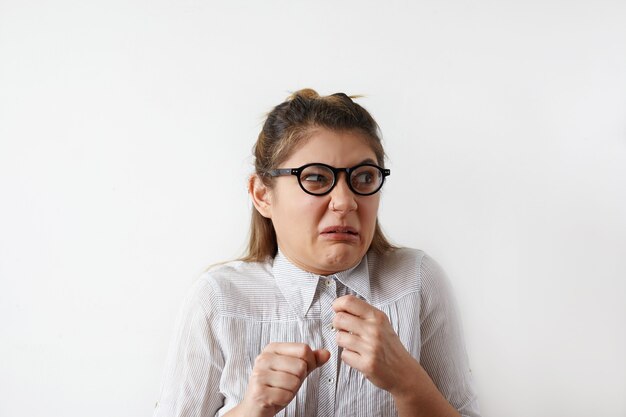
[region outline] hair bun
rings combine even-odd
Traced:
[[[301,97],[307,99],[316,99],[320,97],[318,93],[314,90],[310,88],[306,88],[297,91],[291,94],[287,99],[289,101],[296,99],[297,97]]]

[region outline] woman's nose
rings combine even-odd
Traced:
[[[358,206],[356,201],[356,197],[349,187],[345,178],[346,177],[341,177],[346,173],[340,173],[337,179],[337,183],[330,194],[329,208],[333,211],[338,212],[347,212],[356,210]]]

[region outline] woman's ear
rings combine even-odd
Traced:
[[[252,199],[253,204],[262,216],[271,219],[271,191],[263,182],[257,174],[253,174],[249,177],[248,184],[248,191]]]

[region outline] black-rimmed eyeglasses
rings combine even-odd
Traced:
[[[390,170],[382,168],[376,165],[368,163],[360,164],[350,168],[337,168],[321,163],[310,163],[297,168],[292,168],[278,169],[270,171],[266,174],[272,177],[288,175],[293,175],[297,176],[299,184],[303,191],[312,195],[321,196],[330,193],[337,183],[337,177],[340,172],[346,172],[345,176],[349,189],[356,194],[364,196],[371,195],[379,191],[383,185],[386,176],[390,176]]]

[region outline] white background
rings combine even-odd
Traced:
[[[323,94],[338,92],[367,95],[359,101],[372,112],[382,128],[392,174],[385,188],[380,216],[383,227],[395,243],[424,249],[448,271],[461,311],[469,354],[484,415],[516,417],[626,417],[626,4],[623,0],[549,1],[232,1],[225,5],[206,0],[0,1],[0,416],[129,417],[149,416],[157,397],[168,344],[183,295],[206,265],[240,256],[245,246],[250,206],[244,183],[251,168],[251,149],[266,112],[297,88],[313,87]]]

